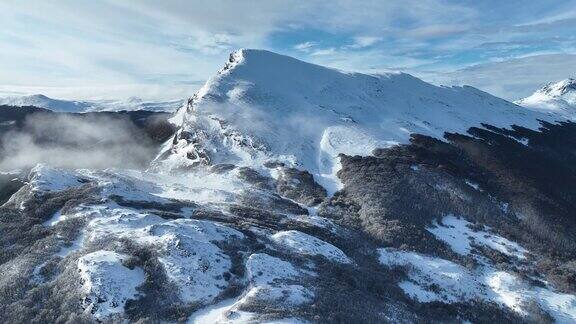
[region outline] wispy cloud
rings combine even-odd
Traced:
[[[424,73],[420,76],[432,82],[447,84],[468,84],[479,88],[506,99],[511,100],[517,100],[532,94],[535,90],[550,82],[576,76],[576,54],[542,54],[476,65],[459,70],[440,74],[428,74]]]
[[[328,48],[320,49],[318,49],[311,52],[311,55],[314,56],[324,56],[331,55],[336,53],[336,49],[332,47]]]
[[[357,36],[353,38],[354,43],[350,45],[346,45],[345,47],[355,49],[359,49],[369,47],[375,44],[381,40],[382,39],[381,37],[369,36]]]
[[[317,44],[316,42],[307,41],[307,42],[300,43],[295,45],[294,48],[295,49],[301,51],[307,52],[311,50],[310,49],[318,45]]]

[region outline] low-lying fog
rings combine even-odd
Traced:
[[[158,143],[154,143],[146,134],[127,118],[115,118],[104,115],[68,115],[51,113],[28,115],[18,130],[11,130],[0,136],[0,170],[5,171],[32,167],[38,163],[45,163],[56,167],[75,168],[106,168],[110,167],[139,168],[145,167],[154,157],[158,149]]]

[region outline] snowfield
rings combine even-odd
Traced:
[[[471,271],[464,267],[453,262],[436,257],[426,256],[411,252],[397,251],[390,249],[380,249],[380,262],[384,265],[390,267],[407,267],[409,280],[399,282],[399,287],[411,298],[419,302],[426,303],[434,301],[440,301],[446,303],[453,303],[465,301],[485,300],[499,304],[521,314],[526,315],[525,309],[530,303],[535,302],[550,313],[555,320],[561,323],[573,322],[576,314],[576,296],[556,292],[552,289],[535,287],[530,285],[517,276],[508,272],[496,270],[492,265],[485,265]]]
[[[247,302],[253,300],[263,300],[267,302],[282,301],[291,305],[297,305],[311,301],[314,295],[309,289],[301,285],[289,284],[306,275],[302,270],[297,269],[290,263],[282,260],[265,254],[254,254],[249,257],[246,265],[248,274],[248,278],[252,286],[250,290],[240,302]]]
[[[79,186],[82,184],[82,179],[76,174],[72,172],[61,169],[55,169],[43,164],[39,164],[31,170],[29,178],[30,183],[34,190],[40,192],[60,191]]]
[[[481,285],[475,277],[465,268],[452,262],[438,258],[430,257],[410,252],[395,251],[390,249],[381,249],[379,259],[382,264],[389,266],[403,266],[409,268],[409,276],[412,281],[403,281],[399,285],[405,292],[410,297],[421,302],[441,301],[450,302],[457,302],[463,300],[469,300],[475,298],[482,293]]]
[[[410,297],[420,302],[442,301],[451,303],[466,300],[482,299],[498,303],[514,311],[526,315],[525,308],[533,302],[538,303],[551,314],[556,321],[563,323],[571,322],[576,319],[576,296],[556,292],[550,287],[533,287],[515,274],[505,271],[498,270],[496,266],[480,255],[472,255],[480,263],[476,269],[470,270],[453,262],[439,258],[411,252],[397,251],[390,249],[380,249],[379,259],[382,264],[391,267],[408,267],[409,280],[400,282],[399,286]],[[470,227],[471,223],[463,219],[452,216],[447,216],[442,219],[441,225],[437,224],[428,230],[451,247],[454,252],[463,255],[469,255],[472,250],[471,243],[485,246],[520,260],[525,259],[528,252],[517,244],[499,236],[480,230],[473,231]]]
[[[208,305],[223,293],[229,283],[229,272],[233,266],[230,256],[219,247],[219,242],[230,244],[246,239],[243,233],[217,222],[187,219],[167,220],[155,214],[153,210],[147,212],[121,206],[101,198],[101,204],[90,206],[80,206],[65,213],[58,211],[42,225],[46,227],[53,227],[74,219],[87,220],[86,226],[73,244],[60,250],[56,255],[65,258],[76,252],[82,254],[84,250],[96,246],[116,246],[117,242],[127,241],[157,251],[159,262],[165,271],[168,280],[177,287],[179,298],[184,303]],[[176,198],[218,209],[228,202],[232,202],[239,193],[246,188],[233,172],[219,181],[206,179],[203,172],[197,175],[189,174],[188,178],[163,176],[162,180],[153,183],[146,179],[159,179],[160,175],[148,174],[135,171],[92,171],[88,170],[68,171],[53,168],[43,165],[35,168],[32,172],[31,191],[41,195],[48,193],[96,185],[99,193],[103,197],[119,196],[128,201],[132,201],[165,204]],[[122,311],[125,302],[138,296],[136,289],[144,280],[142,271],[129,269],[121,264],[128,256],[113,251],[99,250],[80,257],[78,263],[86,293],[85,306],[100,320],[105,320]],[[313,291],[297,283],[302,276],[311,276],[309,272],[298,270],[290,263],[265,254],[253,254],[246,261],[247,280],[250,288],[234,303],[237,307],[257,302],[276,303],[288,306],[295,306],[310,302],[314,295]],[[280,232],[269,237],[282,245],[305,255],[322,255],[338,262],[350,262],[343,252],[329,244],[306,234],[295,231],[291,232]],[[314,221],[325,227],[328,221],[315,215]],[[122,276],[131,276],[128,282],[121,281]],[[235,314],[249,314],[236,309]],[[298,219],[297,215],[291,215],[287,219]]]

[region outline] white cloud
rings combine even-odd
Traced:
[[[336,53],[336,49],[332,47],[328,48],[327,48],[315,50],[311,52],[311,55],[314,56],[323,56],[332,55]]]
[[[317,44],[316,42],[306,41],[308,42],[300,43],[294,46],[294,49],[305,52],[308,52],[312,47],[317,46]]]
[[[171,34],[163,39],[164,34],[170,32],[158,26],[162,23],[136,14],[113,4],[94,6],[92,2],[64,2],[28,1],[13,3],[5,2],[0,5],[0,43],[2,47],[0,54],[0,86],[4,88],[13,86],[24,87],[91,87],[98,91],[103,88],[130,88],[123,85],[153,83],[158,87],[162,85],[173,86],[185,74],[188,81],[202,80],[215,71],[218,64],[225,60],[227,54],[200,57],[174,48],[167,40],[178,40],[178,35]],[[127,93],[126,96],[143,94]],[[149,81],[155,79],[163,79],[159,81]]]
[[[319,1],[309,1],[309,9],[304,17],[312,26],[334,31],[342,31],[362,33],[373,33],[378,34],[388,30],[399,22],[403,22],[402,28],[413,28],[436,24],[446,21],[454,23],[464,23],[474,18],[478,15],[477,11],[469,7],[445,1],[437,0],[420,1],[416,0],[397,0],[383,1],[373,0],[369,1],[335,0],[329,2]]]
[[[424,79],[441,84],[470,85],[509,100],[516,100],[528,96],[547,83],[572,77],[576,77],[576,54],[551,54],[546,55],[538,55],[511,59],[503,61],[476,65],[471,67],[448,73],[421,75]]]
[[[430,25],[416,28],[406,31],[405,34],[406,35],[418,38],[433,38],[442,37],[459,33],[463,32],[469,29],[469,27],[465,25],[453,25],[439,24],[437,25]]]
[[[358,37],[354,37],[354,43],[350,45],[346,46],[349,48],[358,49],[368,47],[373,45],[380,41],[381,39],[380,37],[368,36],[356,36]]]

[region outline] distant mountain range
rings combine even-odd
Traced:
[[[10,96],[0,97],[0,105],[19,106],[33,106],[48,109],[57,112],[79,112],[102,111],[121,111],[119,110],[134,111],[139,110],[172,112],[178,109],[182,105],[184,100],[158,101],[143,101],[142,99],[134,97],[123,100],[107,100],[85,101],[68,100],[54,99],[41,94],[34,94],[36,95]]]

